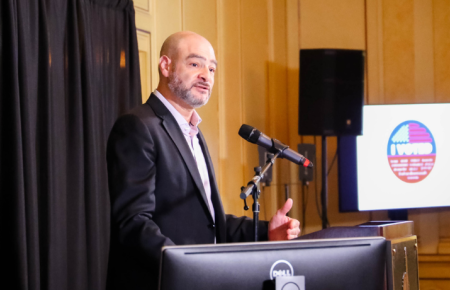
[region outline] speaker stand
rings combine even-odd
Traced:
[[[327,143],[326,136],[322,136],[322,189],[321,194],[322,216],[322,229],[326,229],[328,224],[327,211],[328,198],[327,189]]]
[[[408,220],[408,210],[406,209],[399,209],[395,210],[388,210],[388,216],[390,219],[391,220],[400,220],[404,221]]]

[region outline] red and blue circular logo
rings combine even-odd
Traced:
[[[418,121],[410,120],[401,123],[394,129],[389,139],[387,149],[388,161],[391,168],[395,175],[404,182],[413,183],[419,182],[426,178],[434,167],[436,156],[436,148],[435,141],[431,132],[425,125]]]

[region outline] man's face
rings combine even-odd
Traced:
[[[172,60],[171,70],[169,76],[169,89],[180,99],[193,108],[197,108],[206,104],[209,100],[214,82],[214,76],[217,65],[215,58],[214,51],[209,42],[199,37],[194,36],[185,39],[180,42],[176,60]]]

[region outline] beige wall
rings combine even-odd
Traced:
[[[139,0],[141,8],[136,8],[141,39],[140,49],[150,67],[141,70],[145,74],[143,81],[148,81],[148,90],[144,92],[143,100],[157,84],[158,51],[165,38],[175,31],[192,30],[208,38],[214,47],[219,64],[215,87],[209,104],[198,111],[204,120],[200,127],[207,138],[226,211],[238,215],[246,214],[239,196],[239,188],[253,176],[253,167],[258,164],[257,147],[241,139],[237,133],[242,123],[249,124],[295,148],[300,143],[317,143],[317,152],[321,152],[320,138],[298,135],[298,100],[299,48],[342,48],[366,50],[367,58],[365,99],[367,104],[436,102],[450,102],[450,0],[196,0]],[[450,212],[446,209],[409,210],[410,219],[414,220],[419,240],[419,253],[432,255],[450,253]],[[298,167],[283,160],[277,160],[273,185],[264,189],[261,198],[262,209],[261,217],[268,219],[283,202],[284,184],[288,184],[295,201],[291,216],[301,219],[301,186],[297,179]],[[370,220],[388,219],[386,211],[355,213],[338,213],[337,167],[335,163],[328,178],[329,190],[329,218],[331,226],[353,225]],[[318,230],[322,227],[315,205],[315,192],[320,190],[321,179],[319,175],[316,181],[309,184],[305,233]],[[336,138],[329,137],[327,160],[332,161],[336,150]],[[316,162],[317,173],[321,173],[319,153]],[[145,50],[146,43],[150,49]]]

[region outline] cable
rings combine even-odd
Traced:
[[[336,151],[333,158],[331,163],[327,172],[327,178],[337,158],[338,152],[339,141],[337,144]]]
[[[319,204],[318,192],[317,187],[317,175],[318,177],[317,170],[317,166],[315,166],[315,173],[316,177],[315,186],[315,200],[317,212],[319,216],[322,223],[324,222],[321,210]],[[325,177],[322,176],[322,178],[327,178],[337,158],[338,152],[338,146],[334,155],[334,156],[330,165],[327,171],[327,173]],[[328,225],[326,226],[330,226],[330,224],[327,215],[325,222]],[[314,137],[314,144],[317,148],[316,140],[316,137]],[[320,196],[322,196],[323,188],[320,191]]]

